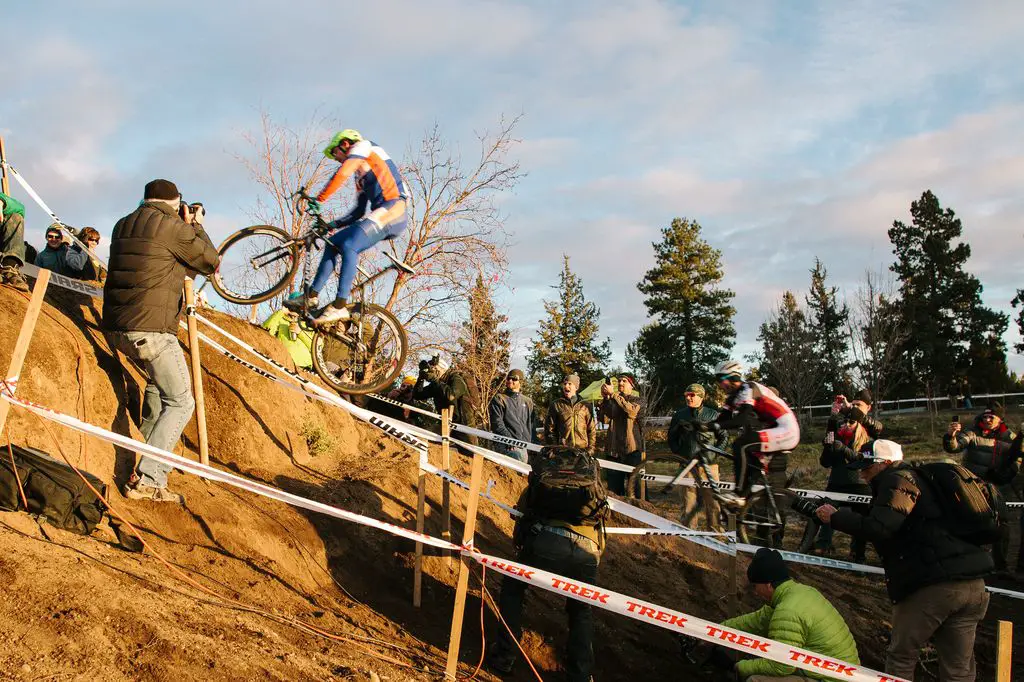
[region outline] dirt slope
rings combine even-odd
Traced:
[[[126,501],[112,488],[111,503],[134,523],[168,566],[151,553],[133,554],[119,549],[109,531],[85,538],[42,527],[25,514],[0,512],[0,667],[0,679],[103,680],[371,679],[371,672],[383,680],[439,679],[450,625],[454,577],[444,557],[427,557],[423,609],[412,608],[412,544],[378,531],[311,514],[240,491],[173,473],[170,485],[187,495],[186,509]],[[413,528],[416,466],[413,452],[341,412],[277,386],[209,351],[202,358],[213,463],[282,489]],[[19,387],[20,395],[124,434],[133,430],[139,414],[140,378],[134,370],[122,370],[97,328],[98,311],[90,299],[56,290],[48,298]],[[706,618],[725,617],[728,565],[723,557],[672,538],[615,538],[601,566],[600,584]],[[670,633],[599,611],[597,631],[598,680],[697,679],[699,675],[681,665]],[[867,664],[880,665],[889,608],[879,579],[798,568],[798,577],[824,589],[850,621]],[[527,647],[546,679],[553,679],[564,638],[562,600],[532,592],[527,602]],[[76,464],[119,486],[131,469],[133,457],[100,441],[51,427],[65,453]],[[511,520],[490,504],[481,505],[478,545],[485,551],[510,556]],[[6,368],[28,300],[0,287],[0,326],[8,330],[0,347],[0,367]],[[9,421],[11,440],[58,454],[56,445],[38,419],[15,408]],[[214,314],[218,323],[285,363],[288,354],[264,332],[232,318]],[[480,652],[479,599],[470,598],[462,659],[472,671]],[[523,483],[488,465],[496,496],[514,501]],[[308,454],[303,428],[320,427],[333,437],[333,447],[313,457]],[[440,483],[430,480],[428,532],[439,534]],[[287,623],[292,618],[346,640],[332,640]],[[191,424],[184,437],[184,453],[194,457],[195,433]],[[464,495],[453,491],[457,538]],[[491,592],[497,595],[498,579],[487,577]],[[513,679],[533,678],[523,669]],[[991,679],[990,666],[979,679]]]

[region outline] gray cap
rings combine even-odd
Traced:
[[[563,383],[568,382],[572,384],[578,388],[580,385],[580,379],[579,375],[575,373],[572,373],[565,376]]]

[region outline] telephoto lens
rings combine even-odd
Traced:
[[[795,497],[791,504],[791,508],[798,513],[807,517],[814,517],[817,509],[825,503],[825,500],[818,498]]]

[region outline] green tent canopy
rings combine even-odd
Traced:
[[[303,323],[298,323],[298,332],[293,339],[291,329],[292,321],[289,316],[289,311],[282,308],[272,314],[262,325],[270,334],[280,340],[285,346],[296,365],[307,369],[312,367],[312,359],[310,350],[313,332]]]
[[[581,399],[587,402],[597,402],[602,400],[601,391],[601,386],[606,380],[602,378],[594,381],[578,393]],[[617,392],[617,379],[612,379],[612,387],[614,392]]]

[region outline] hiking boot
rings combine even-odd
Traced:
[[[298,292],[294,292],[285,299],[283,306],[288,309],[293,311],[300,312],[306,309],[314,309],[318,307],[318,294],[314,294]]]
[[[137,500],[146,500],[156,502],[168,502],[180,504],[184,504],[184,499],[182,495],[170,491],[166,488],[159,488],[140,483],[133,485],[127,485],[125,491],[125,495],[128,499]]]
[[[0,282],[9,286],[18,291],[29,292],[30,289],[18,266],[8,265],[0,267]]]
[[[325,307],[321,313],[314,321],[315,324],[321,325],[349,320],[351,316],[347,307],[339,308],[332,304]]]

